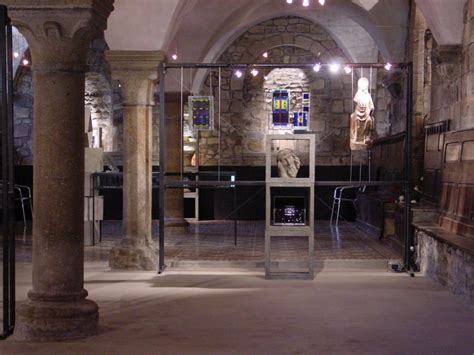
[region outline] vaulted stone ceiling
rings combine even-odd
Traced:
[[[293,5],[289,5],[283,0],[135,0],[115,0],[115,9],[110,18],[106,38],[111,49],[136,50],[151,50],[162,49],[167,52],[180,51],[180,61],[199,62],[215,60],[231,42],[251,26],[271,18],[287,15],[298,16],[311,20],[325,27],[332,35],[351,60],[359,62],[376,60],[376,48],[387,61],[403,61],[409,6],[409,0],[327,0],[324,7],[320,6],[317,1],[313,0],[309,8],[303,8],[296,0]]]
[[[465,0],[416,0],[417,5],[421,10],[428,23],[431,30],[436,40],[439,45],[458,45],[462,43],[463,29],[463,16]]]

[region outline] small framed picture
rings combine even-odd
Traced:
[[[213,96],[190,96],[188,100],[189,108],[189,115],[191,122],[193,130],[213,130],[214,116],[214,100]]]

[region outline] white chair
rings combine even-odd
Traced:
[[[25,200],[29,204],[29,208],[33,217],[32,201],[31,190],[29,186],[23,185],[14,185],[14,189],[17,193],[15,197],[15,201],[19,201],[21,204],[23,219],[25,227],[26,225]]]
[[[336,187],[334,191],[330,222],[332,224],[334,213],[337,207],[336,218],[336,227],[339,221],[341,204],[344,202],[351,202],[354,206],[354,208],[357,208],[356,204],[357,200],[357,197],[353,198],[348,198],[346,194],[352,191],[357,190],[362,192],[365,191],[365,186],[357,185],[351,185],[347,186],[342,186]]]

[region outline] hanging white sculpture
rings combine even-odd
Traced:
[[[374,108],[373,100],[369,92],[369,79],[363,77],[358,80],[358,90],[354,98],[355,106],[355,111],[351,114],[350,135],[350,146],[351,150],[366,150],[370,148],[372,143],[372,133],[374,126],[374,119],[372,115]]]

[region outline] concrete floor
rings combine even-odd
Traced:
[[[474,354],[474,307],[465,304],[440,286],[422,276],[411,278],[404,274],[388,273],[381,261],[325,261],[320,263],[314,281],[264,281],[262,271],[248,270],[170,270],[160,276],[153,272],[111,272],[103,262],[86,262],[86,286],[91,298],[100,304],[100,335],[84,340],[62,343],[33,344],[16,342],[12,339],[0,343],[0,354],[195,354],[313,354],[317,353],[432,354]],[[18,263],[18,298],[23,301],[30,287],[31,263]]]

